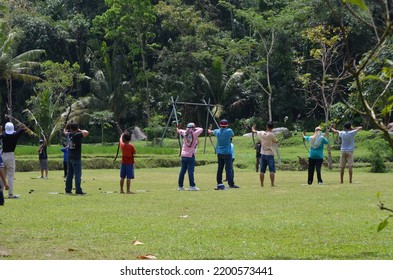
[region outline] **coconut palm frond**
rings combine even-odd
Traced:
[[[35,49],[33,50],[27,51],[21,54],[16,56],[12,59],[13,61],[13,63],[23,62],[27,62],[38,58],[43,54],[45,54],[45,50],[39,49]]]
[[[240,82],[243,78],[244,76],[244,72],[240,70],[238,70],[233,74],[231,75],[225,85],[224,89],[224,93],[228,91],[229,87],[234,83],[236,82]]]

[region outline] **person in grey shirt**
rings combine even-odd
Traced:
[[[349,183],[352,183],[352,175],[353,173],[352,168],[354,160],[353,154],[355,147],[355,137],[358,131],[362,129],[361,125],[353,129],[350,122],[346,122],[344,125],[344,131],[339,131],[332,127],[330,128],[333,133],[337,133],[341,139],[341,145],[340,152],[341,150],[340,161],[340,183],[343,183],[344,171],[346,163],[348,165],[349,177]]]

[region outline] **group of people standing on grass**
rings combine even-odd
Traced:
[[[224,168],[226,172],[226,180],[230,188],[240,188],[234,184],[233,162],[234,156],[232,138],[234,134],[232,129],[228,128],[229,124],[227,120],[224,119],[219,122],[219,128],[212,130],[208,130],[209,137],[213,134],[217,139],[217,143],[215,150],[217,156],[218,166],[216,176],[217,185],[216,190],[227,190],[228,188],[223,184],[222,175]],[[268,167],[269,173],[270,183],[272,187],[276,186],[275,181],[276,166],[274,157],[277,150],[277,138],[273,132],[274,126],[273,121],[267,122],[265,131],[258,131],[254,125],[251,132],[257,135],[259,139],[255,146],[256,152],[256,160],[255,167],[257,172],[260,171],[260,181],[261,187],[264,187],[265,175]],[[195,155],[198,142],[198,137],[204,130],[200,127],[196,127],[194,123],[189,123],[186,130],[177,128],[177,133],[182,136],[183,140],[181,155],[181,167],[178,179],[178,191],[184,191],[184,177],[186,172],[188,172],[190,188],[191,191],[199,190],[195,183],[194,173],[195,167]],[[307,182],[310,186],[313,182],[314,174],[316,171],[318,184],[323,184],[321,169],[324,157],[324,145],[328,144],[328,131],[324,137],[321,127],[316,127],[312,136],[302,135],[303,140],[310,143],[308,163],[308,175]],[[340,183],[343,183],[344,171],[346,166],[348,166],[349,174],[349,182],[352,183],[353,152],[355,147],[354,143],[355,135],[363,127],[352,128],[351,122],[346,122],[342,131],[337,130],[332,127],[328,130],[338,134],[341,140],[340,157]]]
[[[14,152],[21,135],[27,131],[27,127],[21,123],[16,131],[12,122],[7,122],[5,125],[5,132],[0,125],[0,140],[1,144],[0,161],[0,175],[2,182],[0,185],[0,205],[4,205],[4,190],[8,190],[8,198],[10,199],[19,198],[14,192],[15,160]],[[72,193],[72,182],[75,178],[75,184],[76,194],[82,195],[85,194],[82,190],[81,185],[81,143],[81,139],[88,136],[89,132],[85,130],[81,130],[76,122],[67,125],[64,130],[67,140],[68,151],[67,160],[67,169],[65,183],[65,193]],[[48,174],[47,149],[47,144],[44,140],[40,140],[38,150],[41,174],[40,178],[47,178]]]
[[[65,194],[72,194],[74,188],[77,195],[83,195],[87,194],[82,189],[81,185],[82,171],[82,139],[90,135],[87,130],[80,129],[78,123],[69,123],[64,128],[63,133],[65,137],[65,141],[61,150],[63,153],[63,164],[65,183]],[[0,205],[4,205],[4,190],[8,190],[8,198],[19,198],[14,193],[15,158],[14,153],[17,143],[20,137],[27,129],[22,123],[15,132],[13,123],[7,122],[5,126],[5,133],[0,125],[0,141],[1,145],[0,158],[0,177],[2,181],[0,184]],[[136,152],[135,148],[131,142],[131,134],[126,131],[120,135],[119,146],[122,151],[122,157],[120,171],[120,193],[126,193],[131,194],[130,186],[131,181],[134,177],[134,155]],[[45,140],[40,140],[38,151],[41,175],[39,178],[48,179],[48,166],[47,143]],[[126,191],[124,191],[124,183],[126,183]],[[73,189],[73,180],[75,184]]]
[[[62,148],[65,180],[65,194],[71,194],[73,190],[72,183],[75,179],[75,194],[82,195],[87,194],[81,189],[82,166],[81,158],[82,140],[90,134],[87,130],[81,130],[77,123],[71,123],[66,125],[63,132],[66,138],[66,142]],[[234,147],[232,140],[234,133],[227,120],[221,120],[217,129],[208,129],[209,138],[213,134],[217,140],[215,148],[218,164],[216,176],[216,190],[225,190],[229,188],[239,188],[234,181],[234,171],[233,167],[234,157]],[[8,198],[19,198],[14,193],[15,158],[14,152],[19,138],[27,129],[24,125],[20,125],[19,129],[15,131],[14,126],[10,121],[5,124],[5,132],[0,125],[0,140],[1,144],[0,163],[0,205],[4,205],[4,190],[8,190]],[[266,125],[266,131],[258,131],[254,125],[251,130],[259,139],[255,147],[257,151],[255,169],[260,172],[260,185],[264,188],[265,174],[268,167],[271,187],[275,187],[275,177],[276,169],[274,156],[277,149],[277,138],[273,132],[274,123],[270,120]],[[197,126],[193,123],[188,123],[186,129],[177,128],[177,133],[182,136],[183,141],[181,149],[181,166],[178,181],[178,191],[184,191],[184,176],[188,172],[189,190],[194,191],[201,190],[196,186],[194,174],[196,161],[195,157],[199,134],[203,133],[203,128]],[[304,140],[310,143],[307,184],[312,185],[316,170],[318,184],[323,184],[321,173],[323,158],[324,145],[328,144],[328,135],[323,136],[321,127],[316,127],[313,136],[302,135]],[[131,141],[131,134],[126,130],[120,136],[119,143],[122,153],[120,172],[120,193],[134,194],[131,190],[131,179],[134,179],[134,157],[136,150]],[[343,183],[345,166],[348,166],[349,174],[349,182],[352,183],[353,152],[355,147],[354,143],[355,135],[362,127],[352,128],[351,123],[344,123],[344,130],[340,131],[332,127],[328,130],[338,134],[341,140],[340,171],[340,182]],[[38,150],[40,163],[41,174],[40,178],[47,178],[48,174],[47,152],[46,148],[47,144],[44,140],[40,140],[40,145]],[[224,169],[227,176],[223,181],[223,174]],[[224,184],[225,180],[228,184],[228,188]],[[126,183],[126,190],[123,189]]]

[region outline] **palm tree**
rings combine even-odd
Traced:
[[[112,111],[116,120],[118,122],[120,118],[125,116],[129,107],[127,101],[127,93],[130,87],[130,83],[122,79],[122,72],[124,65],[122,58],[117,52],[116,47],[113,47],[113,54],[110,56],[108,48],[104,41],[101,48],[102,63],[97,63],[98,59],[95,53],[90,49],[88,49],[88,54],[87,61],[90,63],[92,74],[90,82],[92,97],[89,98],[90,107],[93,108]]]
[[[223,62],[222,58],[218,57],[213,60],[210,74],[209,78],[205,75],[203,73],[199,73],[199,77],[203,83],[207,88],[210,96],[215,104],[215,106],[213,109],[215,116],[220,117],[224,110],[223,108],[228,102],[230,95],[230,88],[234,83],[238,82],[243,78],[244,74],[242,71],[238,70],[236,72],[229,76],[225,73],[225,66]],[[241,101],[237,100],[236,102],[238,103]]]
[[[31,70],[40,65],[40,62],[33,61],[36,59],[46,51],[39,49],[31,50],[18,55],[16,53],[18,42],[17,38],[18,34],[17,32],[12,32],[7,35],[4,41],[0,41],[1,46],[0,49],[0,80],[5,80],[7,88],[7,97],[8,101],[7,104],[8,114],[11,118],[13,113],[12,92],[13,91],[12,84],[13,80],[20,80],[26,82],[30,82],[35,81],[40,79],[39,77],[29,74]]]

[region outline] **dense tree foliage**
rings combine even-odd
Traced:
[[[103,112],[125,127],[157,125],[155,120],[166,119],[171,109],[171,97],[179,97],[178,101],[198,103],[209,100],[220,110],[215,110],[217,116],[228,118],[238,134],[248,132],[254,122],[260,127],[270,119],[290,129],[311,129],[323,122],[343,122],[349,117],[356,123],[371,127],[387,125],[391,120],[391,86],[392,36],[391,27],[392,1],[270,0],[30,0],[3,0],[0,6],[0,46],[5,46],[10,35],[17,34],[19,38],[11,56],[5,48],[1,49],[0,71],[1,113],[8,112],[4,105],[10,102],[10,90],[17,100],[14,104],[14,116],[27,121],[23,112],[39,113],[44,103],[52,108],[53,117],[46,110],[44,127],[58,127],[49,120],[59,120],[60,124],[70,115],[90,128],[92,134],[103,135],[102,128],[96,128],[97,116]],[[23,68],[24,77],[38,77],[45,81],[26,83],[21,79],[7,79],[11,69],[4,61],[35,50],[44,51],[46,56],[36,57],[30,62],[46,62],[44,69]],[[206,118],[205,107],[178,106],[180,123],[192,121],[203,124]],[[356,92],[359,87],[369,97],[382,95],[373,109],[382,121],[376,123],[369,114],[363,114],[365,104]],[[350,71],[349,63],[359,63],[383,38],[383,45],[364,68],[365,72]],[[59,79],[73,75],[70,85],[55,88],[56,78],[47,76],[50,67],[57,66]],[[335,30],[332,36],[322,31]],[[58,103],[58,96],[68,96]],[[105,117],[105,127],[112,122]],[[374,79],[360,80],[363,75]],[[320,67],[323,62],[329,63],[328,67]],[[311,32],[319,29],[319,36]]]

